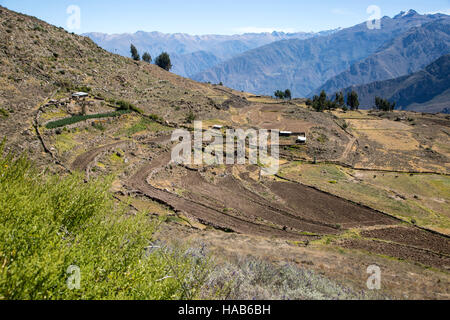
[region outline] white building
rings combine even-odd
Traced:
[[[296,143],[303,144],[305,144],[307,142],[306,133],[303,133],[297,137]]]
[[[293,133],[290,131],[280,131],[280,136],[290,137]]]
[[[296,141],[298,143],[305,144],[307,140],[306,137],[300,136],[299,136]]]
[[[72,94],[72,97],[75,98],[83,98],[88,97],[88,93],[82,92],[76,92]]]

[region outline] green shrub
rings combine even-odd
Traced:
[[[119,110],[129,110],[133,107],[135,107],[132,104],[126,101],[122,100],[119,100],[114,103],[119,107]]]
[[[150,114],[148,117],[149,119],[154,121],[157,122],[161,122],[164,120],[161,117],[155,114]]]
[[[92,124],[93,128],[94,128],[100,131],[104,132],[107,129],[100,123],[94,123]]]
[[[139,108],[132,104],[126,101],[122,100],[117,100],[119,101],[115,101],[115,103],[118,107],[118,110],[130,110],[136,112],[140,114],[143,114],[143,111]]]
[[[2,108],[0,108],[0,118],[5,118],[9,117],[9,112],[6,110]]]
[[[72,88],[73,91],[90,93],[93,90],[90,87],[86,86],[76,86]]]
[[[208,261],[204,256],[194,255],[180,248],[170,249],[163,246],[154,247],[151,242],[157,224],[144,213],[140,213],[135,216],[126,216],[125,206],[116,206],[108,190],[112,179],[84,181],[81,175],[62,176],[52,175],[43,176],[25,157],[3,156],[3,144],[0,149],[0,299],[188,299],[196,298],[200,288],[207,275]],[[70,265],[80,267],[80,288],[71,290],[67,284],[72,274],[68,273]]]
[[[92,92],[92,88],[89,87],[84,85],[83,86],[79,86],[75,85],[71,82],[67,80],[58,80],[60,81],[56,81],[55,84],[56,85],[61,88],[66,92],[84,92],[88,93]],[[56,61],[57,57],[53,56],[50,58],[54,60],[52,61]]]
[[[186,121],[187,123],[191,123],[195,121],[196,120],[196,116],[191,110],[186,117]]]
[[[46,32],[48,31],[42,27],[38,25],[35,25],[32,29],[33,31]]]

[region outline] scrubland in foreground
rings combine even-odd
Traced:
[[[159,299],[163,300],[183,299],[368,299],[377,296],[345,287],[315,273],[292,265],[277,266],[255,258],[243,258],[236,263],[214,264],[204,246],[167,245],[154,237],[160,221],[143,212],[132,215],[128,213],[126,204],[115,202],[109,190],[111,179],[98,179],[87,182],[78,174],[61,177],[37,170],[25,156],[17,157],[10,153],[0,158],[0,250],[0,299]],[[79,289],[68,286],[75,277],[74,266],[80,270]],[[5,153],[1,145],[0,154]]]

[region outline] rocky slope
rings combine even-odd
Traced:
[[[212,86],[197,83],[165,71],[157,66],[112,54],[101,48],[88,38],[69,33],[61,28],[55,27],[35,18],[20,14],[0,7],[0,131],[3,137],[7,137],[8,144],[19,150],[30,150],[35,153],[40,147],[32,125],[34,116],[42,103],[61,92],[69,92],[77,90],[91,90],[92,95],[108,100],[112,99],[127,101],[137,106],[147,114],[153,114],[172,122],[183,122],[190,111],[199,117],[218,112],[216,103],[209,96],[217,95]]]

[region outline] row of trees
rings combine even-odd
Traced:
[[[290,90],[291,89],[286,89],[284,92],[280,90],[275,91],[274,96],[278,99],[284,99],[291,100],[292,98],[292,94]]]
[[[171,70],[172,66],[169,54],[166,52],[162,52],[155,60],[155,64],[167,71]],[[132,44],[131,43],[130,50],[132,59],[136,61],[140,61],[141,59],[140,55],[136,47]],[[152,63],[152,58],[150,54],[148,52],[144,52],[142,56],[142,60],[148,63]]]
[[[390,103],[388,100],[380,98],[381,97],[376,97],[375,100],[375,108],[382,111],[386,111],[390,112],[394,110],[395,110],[396,104],[396,102]]]
[[[326,92],[322,91],[319,96],[315,95],[312,100],[310,99],[307,100],[306,104],[313,107],[316,111],[321,112],[328,110],[335,110],[339,108],[343,109],[345,112],[349,109],[354,110],[358,110],[360,105],[357,93],[354,91],[348,93],[346,103],[345,101],[343,92],[336,93],[334,99],[328,99]]]
[[[316,111],[321,112],[328,110],[343,109],[343,111],[352,110],[358,110],[360,105],[359,98],[357,92],[354,91],[348,92],[346,101],[345,101],[343,92],[336,93],[334,99],[328,99],[326,92],[323,90],[319,96],[314,96],[312,100],[310,99],[307,100],[306,104],[313,107]],[[375,109],[386,111],[391,111],[395,110],[396,104],[395,102],[392,103],[385,99],[379,97],[375,97]]]

